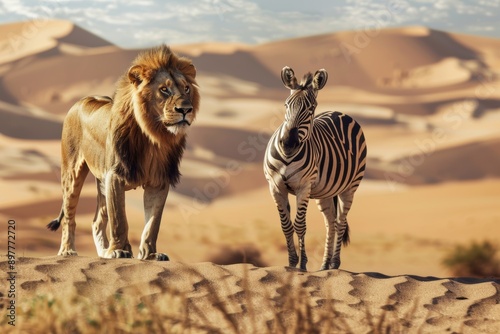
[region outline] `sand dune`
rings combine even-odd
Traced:
[[[35,140],[60,139],[62,128],[62,124],[59,122],[34,116],[14,114],[13,113],[4,111],[0,109],[0,132],[5,135],[13,138]]]
[[[378,90],[378,84],[383,78],[396,72],[400,73],[421,67],[436,64],[448,58],[456,58],[467,60],[478,59],[478,52],[472,48],[456,41],[453,35],[444,32],[416,27],[421,33],[415,34],[410,29],[385,29],[371,35],[361,33],[356,31],[316,36],[270,43],[258,46],[253,51],[257,58],[273,71],[277,71],[283,67],[283,59],[286,59],[288,65],[296,69],[298,73],[303,73],[312,69],[324,67],[332,73],[330,80],[336,85],[361,87],[365,89]],[[404,50],[404,57],[395,50]],[[414,89],[419,87],[409,87]]]
[[[444,149],[429,156],[422,165],[416,167],[413,175],[407,179],[407,183],[412,184],[418,184],[440,182],[454,180],[464,180],[500,177],[500,170],[496,167],[500,166],[500,140],[496,139],[491,141],[474,142],[457,147]],[[401,160],[395,163],[401,163]]]
[[[0,63],[4,63],[14,61],[29,56],[46,52],[57,47],[57,39],[70,33],[74,25],[67,21],[42,20],[38,21],[20,22],[0,26],[1,45],[2,54],[1,52]]]
[[[0,25],[0,64],[8,64],[4,69],[26,64],[38,59],[57,55],[64,53],[64,48],[82,49],[108,47],[114,45],[98,36],[87,31],[68,21],[39,19],[37,20]],[[17,64],[20,59],[22,64]]]
[[[216,72],[220,75],[227,75],[243,79],[257,83],[263,87],[263,89],[270,88],[277,88],[281,87],[281,83],[277,80],[276,70],[272,71],[263,66],[251,53],[244,51],[237,50],[230,54],[210,53],[204,53],[198,56],[192,57],[193,61],[199,69],[205,72],[212,73]]]
[[[133,58],[137,55],[137,51],[114,50],[101,54],[79,55],[60,55],[38,60],[4,75],[3,82],[9,95],[19,101],[24,101],[37,106],[50,113],[65,114],[73,104],[83,96],[92,95],[112,95],[114,91],[114,85],[118,77],[125,72]],[[32,78],[40,78],[45,84],[40,86],[39,81]]]
[[[19,258],[16,265],[17,269],[18,305],[28,305],[35,296],[49,296],[55,300],[67,300],[70,295],[76,300],[84,298],[96,307],[118,293],[123,299],[133,297],[131,308],[142,300],[160,301],[173,293],[184,296],[190,311],[190,321],[227,332],[242,330],[251,326],[258,331],[267,331],[280,318],[289,329],[293,327],[302,304],[311,311],[308,315],[319,331],[326,324],[320,320],[322,314],[338,319],[339,332],[367,332],[376,324],[383,326],[384,321],[405,332],[479,332],[494,333],[500,330],[500,310],[497,301],[500,296],[500,281],[491,279],[421,277],[417,276],[387,276],[377,273],[353,273],[341,270],[305,273],[294,269],[279,267],[256,267],[244,264],[225,266],[203,263],[188,265],[176,262],[159,263],[134,260],[107,260],[83,257],[69,258],[50,257],[46,258]],[[6,281],[7,261],[3,260],[0,264],[2,286]],[[290,299],[300,297],[295,306],[289,304]],[[72,312],[69,305],[65,312]]]
[[[212,126],[200,126],[192,130],[189,135],[190,140],[189,146],[198,147],[213,152],[216,156],[241,162],[256,163],[260,163],[263,161],[264,151],[263,147],[268,141],[270,136],[266,134],[259,134],[258,132],[220,127]],[[227,143],[227,138],[231,138],[231,142]],[[253,144],[255,140],[257,143]]]
[[[15,217],[22,220],[26,220],[31,218],[48,217],[53,216],[55,219],[60,210],[62,202],[61,199],[54,199],[52,200],[39,200],[35,202],[19,204],[0,208],[0,214],[9,217]],[[81,196],[79,201],[78,210],[79,214],[95,213],[96,203],[96,197],[91,197]]]
[[[384,180],[388,178],[398,182],[402,181],[407,184],[414,185],[430,184],[455,180],[468,180],[475,179],[496,178],[500,177],[500,171],[498,167],[500,164],[500,139],[494,139],[477,142],[472,142],[452,147],[435,150],[435,146],[423,141],[421,145],[416,148],[411,156],[387,162],[372,161],[372,167],[368,170],[367,177],[373,179],[379,179]]]

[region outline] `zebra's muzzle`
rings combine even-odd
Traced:
[[[284,134],[283,138],[280,141],[280,143],[284,152],[287,156],[293,155],[297,150],[298,149],[300,144],[299,137],[299,132],[297,127],[294,127]]]

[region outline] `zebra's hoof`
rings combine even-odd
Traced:
[[[150,255],[151,259],[158,261],[170,261],[169,257],[166,254],[162,253],[155,253]]]
[[[336,263],[332,263],[331,268],[332,269],[338,269],[340,266],[340,262]]]

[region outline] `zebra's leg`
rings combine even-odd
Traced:
[[[349,226],[347,220],[347,215],[350,209],[352,204],[355,191],[357,187],[339,195],[338,215],[338,219],[335,225],[337,237],[335,249],[332,261],[331,269],[338,269],[341,263],[340,256],[341,249],[342,245],[347,246],[350,240],[349,237]]]
[[[294,229],[293,228],[290,217],[290,207],[288,199],[288,192],[281,192],[277,189],[271,186],[270,191],[273,198],[277,207],[279,213],[281,225],[282,230],[286,239],[289,261],[289,267],[296,267],[299,259],[298,258],[293,238]]]
[[[294,230],[298,237],[299,244],[300,260],[300,269],[303,271],[307,271],[306,266],[308,261],[305,249],[306,220],[306,216],[309,199],[309,191],[307,194],[301,193],[297,194],[297,211],[294,223]]]
[[[335,229],[337,214],[337,205],[338,197],[336,196],[333,198],[321,199],[317,200],[317,204],[324,217],[324,219],[326,230],[326,236],[324,253],[322,265],[320,270],[326,270],[330,268],[332,262],[333,250],[333,246],[335,235]]]

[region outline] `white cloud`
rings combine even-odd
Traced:
[[[152,6],[154,5],[154,1],[152,0],[135,0],[134,3],[135,5],[142,6]]]
[[[449,1],[443,0],[438,0],[433,3],[434,8],[435,8],[439,10],[445,10],[449,8],[450,6],[450,5]]]
[[[491,7],[500,7],[500,0],[479,0],[478,3],[478,5],[482,6]]]
[[[14,12],[22,12],[22,11],[24,8],[24,6],[20,0],[3,0],[2,3],[3,6],[6,10]]]
[[[473,32],[487,32],[494,31],[496,28],[493,26],[477,26],[473,25],[475,26],[469,26],[467,27],[468,31]]]

